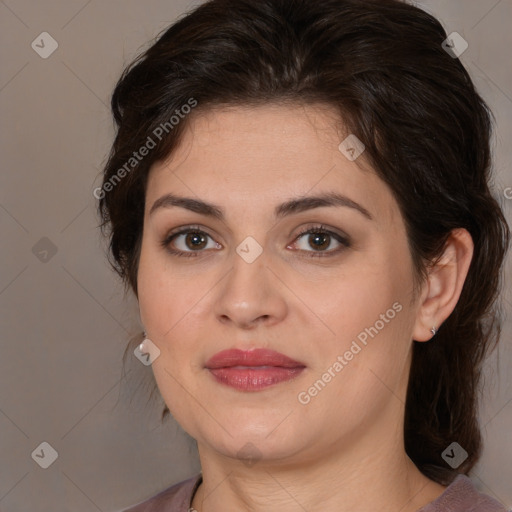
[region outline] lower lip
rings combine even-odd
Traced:
[[[303,371],[304,367],[287,368],[283,367],[223,367],[225,368],[208,369],[217,381],[238,390],[245,391],[258,391],[279,383],[291,380]]]

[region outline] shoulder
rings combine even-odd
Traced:
[[[470,479],[470,478],[460,473],[454,480],[436,500],[421,508],[418,512],[507,512],[506,508],[492,497],[478,491]]]
[[[123,511],[124,512],[188,512],[192,495],[199,484],[201,480],[201,474],[171,486],[145,501]]]

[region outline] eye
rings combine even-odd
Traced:
[[[351,245],[349,238],[340,234],[334,232],[321,225],[307,228],[300,232],[295,239],[293,244],[287,247],[294,249],[294,245],[303,244],[298,249],[303,252],[312,257],[326,257],[335,255],[347,248]],[[222,249],[221,245],[213,240],[211,236],[198,226],[188,226],[176,232],[171,232],[161,243],[164,248],[172,254],[181,257],[195,257],[200,255],[204,249]],[[334,244],[339,246],[333,249],[328,250]]]
[[[189,226],[177,232],[171,233],[162,241],[162,245],[172,254],[179,256],[192,257],[197,256],[204,249],[220,249],[222,246],[216,242],[204,231],[197,226]],[[210,239],[212,243],[208,245],[208,239]]]
[[[351,246],[349,238],[327,229],[323,225],[307,228],[300,233],[295,240],[294,245],[297,245],[297,241],[303,245],[298,249],[310,253],[308,256],[315,257],[321,257],[332,256]],[[327,250],[333,243],[338,245],[336,249]]]

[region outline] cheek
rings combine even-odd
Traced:
[[[147,249],[148,243],[143,242],[138,271],[138,298],[141,321],[152,340],[162,349],[161,339],[165,332],[172,328],[174,315],[178,313],[179,302],[178,298],[181,294],[173,293],[177,285],[169,280],[169,273],[163,268],[162,259],[157,256],[155,252]]]
[[[412,285],[412,274],[409,260],[403,257],[398,261],[398,255],[382,251],[381,255],[363,262],[337,278],[324,282],[323,293],[316,291],[310,294],[310,306],[330,329],[330,335],[325,337],[325,353],[319,357],[318,372],[327,363],[327,368],[336,361],[338,356],[347,354],[348,363],[342,372],[347,380],[343,383],[354,391],[358,388],[372,387],[380,379],[394,388],[407,370],[406,365],[411,343],[410,337],[414,323],[414,310],[410,305]]]
[[[147,331],[157,338],[161,337],[170,331],[179,319],[184,317],[191,304],[195,304],[201,298],[197,286],[197,277],[190,275],[185,278],[170,267],[164,255],[159,252],[146,249],[143,242],[138,271],[138,297],[141,320]]]
[[[362,330],[373,325],[379,318],[381,314],[385,314],[388,309],[392,308],[393,303],[402,299],[404,291],[399,283],[404,281],[393,277],[390,269],[382,262],[370,262],[360,261],[345,272],[339,274],[323,281],[321,287],[308,286],[304,291],[308,304],[337,336],[338,338],[346,340],[355,336]]]
[[[175,381],[164,369],[183,380],[183,375],[193,378],[198,370],[198,346],[205,335],[205,324],[212,307],[210,292],[218,280],[204,272],[181,272],[171,267],[165,257],[148,250],[147,254],[142,253],[139,265],[139,307],[141,320],[151,340],[159,348],[161,355],[152,365],[158,384],[165,390],[170,387],[174,393],[180,390],[175,388]]]

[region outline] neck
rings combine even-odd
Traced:
[[[299,510],[321,510],[325,512],[365,512],[376,509],[382,512],[415,512],[438,497],[446,489],[424,476],[406,455],[403,445],[396,442],[396,435],[387,438],[380,433],[373,437],[374,442],[360,442],[350,444],[352,448],[329,447],[326,453],[318,453],[316,459],[294,457],[287,461],[273,461],[262,459],[253,464],[220,455],[206,446],[199,444],[203,481],[194,498],[193,507],[198,512],[264,511],[295,512]]]

